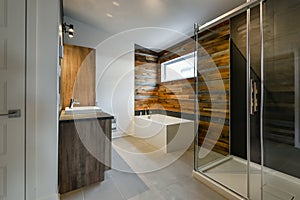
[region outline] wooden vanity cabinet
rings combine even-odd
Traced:
[[[111,161],[111,126],[112,116],[108,115],[106,117],[98,118],[87,118],[79,119],[81,118],[65,120],[67,119],[62,117],[59,124],[59,193],[62,194],[88,186],[100,182],[104,180],[104,171],[109,168]]]

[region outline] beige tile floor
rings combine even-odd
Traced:
[[[181,157],[179,153],[163,154],[152,146],[139,139],[131,137],[121,137],[113,140],[112,165],[112,169],[106,172],[105,179],[102,183],[89,187],[84,188],[75,192],[67,194],[61,196],[61,200],[224,200],[224,198],[198,181],[192,178],[193,163],[194,157],[192,151],[186,151]],[[161,167],[161,163],[165,163],[172,161],[168,166]],[[156,151],[155,155],[150,153]],[[139,170],[139,173],[134,170]]]

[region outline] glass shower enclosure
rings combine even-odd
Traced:
[[[300,17],[300,0],[294,0],[284,1],[278,0],[256,1],[247,1],[242,5],[202,26],[195,24],[195,48],[197,56],[195,86],[195,128],[197,128],[195,140],[195,172],[242,199],[264,200],[279,199],[285,200],[292,199],[300,199],[300,133],[299,129],[300,117],[299,111],[300,97],[300,74],[299,69],[300,29],[298,25]]]

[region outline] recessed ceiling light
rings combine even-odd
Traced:
[[[112,18],[114,16],[112,14],[108,13],[107,12],[106,16]]]
[[[120,6],[120,4],[118,2],[114,1],[112,1],[112,4],[116,6]]]

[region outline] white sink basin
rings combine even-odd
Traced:
[[[65,109],[65,114],[85,114],[99,112],[102,110],[99,107],[95,106],[82,106],[80,107],[75,107],[71,108],[67,107]]]

